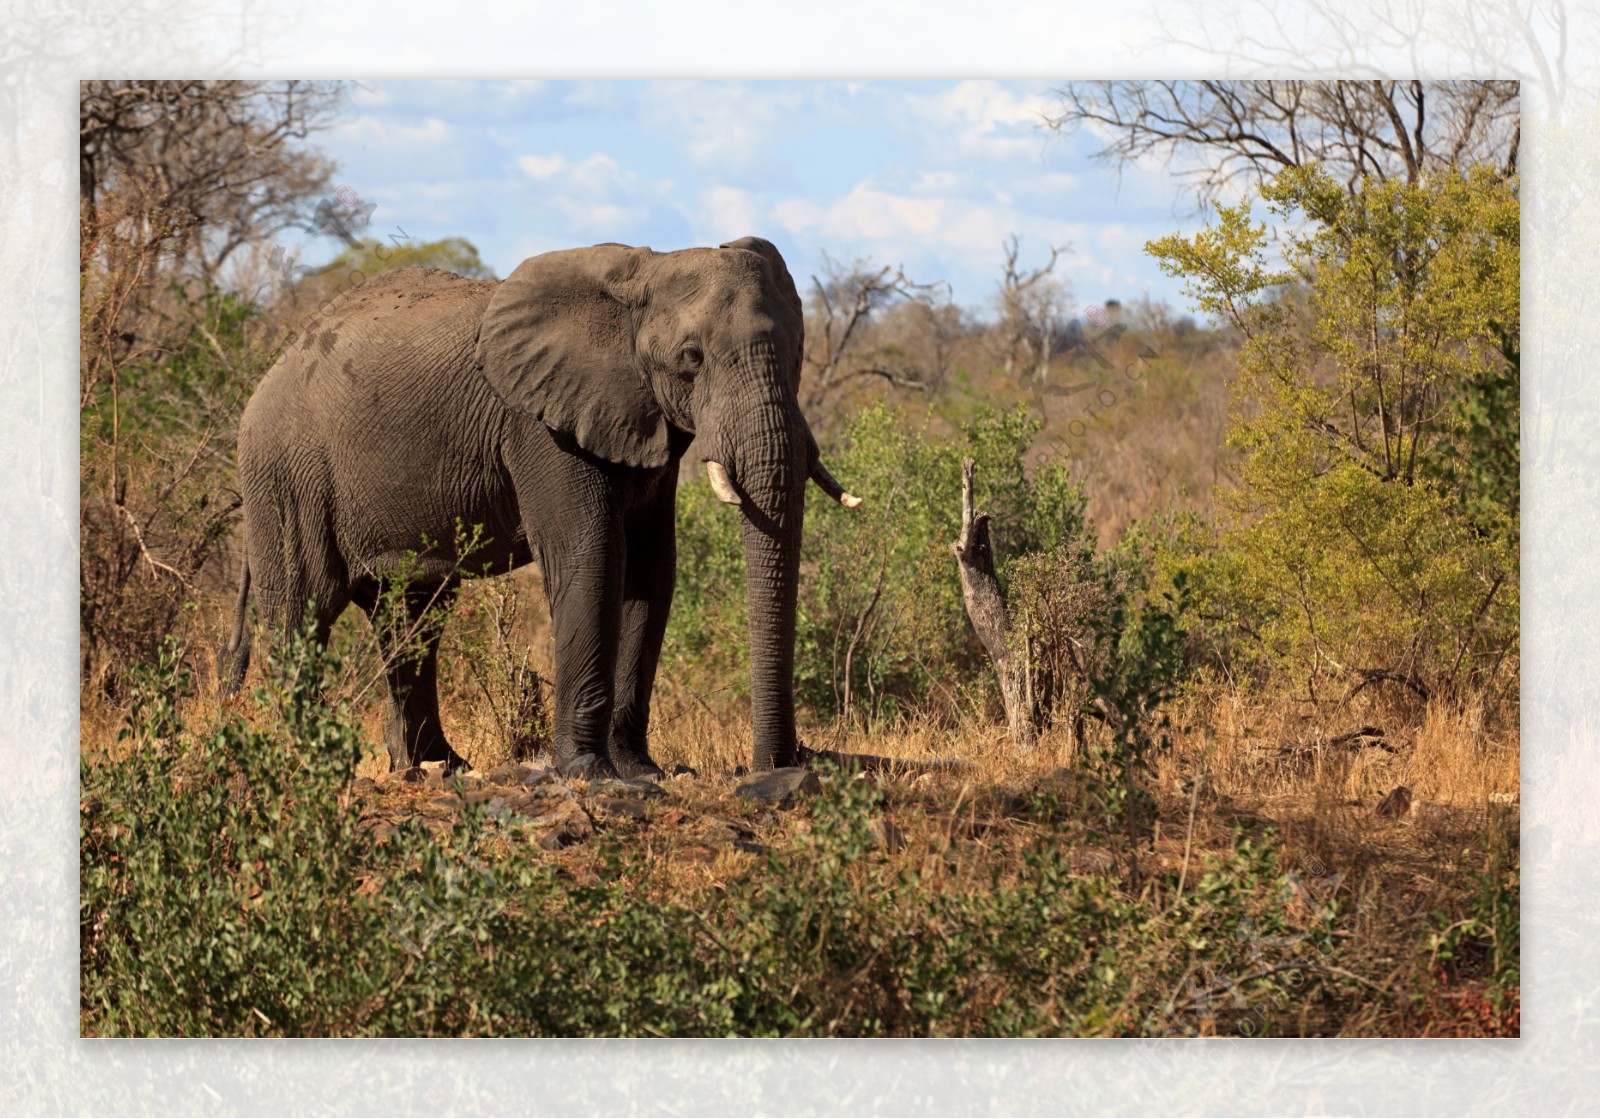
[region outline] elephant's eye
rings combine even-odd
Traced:
[[[690,369],[699,369],[704,362],[704,354],[698,346],[691,344],[684,347],[680,355],[683,362]]]

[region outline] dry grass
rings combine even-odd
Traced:
[[[1282,867],[1326,889],[1339,902],[1339,966],[1360,977],[1338,996],[1323,995],[1302,1021],[1277,1026],[1290,1032],[1351,1035],[1413,1033],[1455,1028],[1416,1018],[1414,999],[1429,983],[1421,949],[1438,913],[1466,913],[1475,882],[1496,849],[1517,850],[1520,742],[1514,721],[1490,719],[1483,710],[1375,696],[1321,715],[1223,690],[1175,704],[1170,747],[1156,755],[1148,780],[1159,816],[1138,853],[1139,880],[1182,874],[1192,882],[1209,855],[1226,857],[1240,834],[1276,836]],[[1029,758],[1015,754],[999,721],[952,725],[926,720],[881,730],[813,725],[801,728],[809,747],[920,763],[958,761],[958,772],[924,774],[913,769],[881,774],[889,816],[903,840],[889,861],[931,865],[937,851],[953,873],[988,874],[1011,863],[1038,825],[1019,810],[1019,794],[1078,760],[1081,747],[1063,732],[1049,732]],[[671,868],[666,881],[694,889],[738,874],[762,848],[790,845],[809,825],[806,813],[755,812],[732,795],[731,773],[748,762],[749,732],[742,705],[665,678],[658,684],[652,751],[669,772],[682,765],[698,775],[672,780],[673,799],[643,821],[614,824],[633,843]],[[365,623],[352,613],[339,627],[347,665],[341,684],[369,746],[357,772],[375,778],[387,769],[381,677]],[[466,674],[450,668],[442,713],[456,747],[481,771],[512,760]],[[92,694],[81,712],[85,756],[116,756],[119,713]],[[191,725],[204,726],[220,705],[209,655],[193,663],[197,692],[184,715]],[[1410,811],[1392,819],[1374,814],[1380,798],[1402,784],[1413,793]],[[1334,745],[1336,737],[1359,726],[1383,728],[1387,747]],[[223,610],[196,620],[195,648],[220,642]],[[1112,853],[1088,844],[1078,853],[1085,872],[1106,873]],[[590,854],[582,846],[549,855],[583,874]],[[528,638],[542,651],[539,620],[530,619]],[[234,700],[253,722],[253,700]]]
[[[1497,850],[1517,851],[1519,831],[1519,740],[1515,725],[1490,727],[1482,709],[1433,703],[1404,722],[1407,711],[1374,705],[1319,729],[1325,740],[1359,725],[1383,725],[1393,750],[1324,747],[1290,760],[1276,756],[1284,742],[1316,742],[1318,728],[1299,715],[1235,696],[1192,701],[1169,749],[1156,759],[1151,780],[1159,817],[1139,864],[1144,877],[1197,871],[1208,856],[1226,857],[1240,832],[1277,837],[1281,865],[1308,882],[1322,883],[1340,903],[1341,966],[1362,976],[1367,997],[1352,997],[1299,1023],[1296,1032],[1350,1036],[1451,1031],[1457,1026],[1418,1019],[1410,999],[1430,982],[1419,952],[1440,913],[1457,915],[1469,909],[1476,875],[1488,870]],[[922,858],[931,843],[950,843],[952,820],[965,814],[962,833],[975,843],[973,872],[981,872],[1021,844],[1025,831],[994,806],[1076,760],[1077,750],[1064,734],[1047,735],[1031,758],[1012,753],[1002,725],[914,725],[886,732],[813,728],[805,736],[813,747],[922,762],[958,759],[972,768],[960,776],[919,777],[912,773],[886,778],[895,821],[907,834],[907,858]],[[690,704],[662,723],[655,748],[665,765],[685,764],[705,774],[724,774],[746,758],[748,740],[742,725]],[[1413,791],[1410,811],[1392,819],[1375,814],[1379,801],[1399,785]],[[1103,871],[1110,859],[1104,850],[1083,850],[1084,868]],[[762,843],[782,842],[781,837],[758,835]]]
[[[1271,703],[1245,693],[1221,690],[1180,701],[1172,710],[1171,746],[1154,758],[1151,791],[1164,803],[1186,802],[1195,775],[1203,775],[1202,806],[1226,803],[1253,808],[1272,806],[1289,815],[1331,821],[1369,814],[1379,798],[1402,784],[1413,792],[1412,820],[1518,803],[1520,786],[1519,733],[1514,719],[1492,719],[1481,707],[1371,699],[1317,718],[1284,702]],[[1064,731],[1047,732],[1031,757],[1012,751],[1003,723],[969,719],[957,726],[928,718],[874,731],[846,725],[801,725],[801,737],[810,748],[920,762],[960,761],[968,781],[995,786],[1026,784],[1053,770],[1074,765],[1081,747]],[[667,769],[682,765],[706,775],[725,775],[748,763],[750,741],[743,708],[725,695],[704,695],[664,674],[658,683],[652,726],[653,753]],[[351,704],[369,746],[359,773],[374,777],[385,770],[383,685],[377,655],[365,620],[350,610],[335,631],[347,665],[338,690]],[[481,770],[513,760],[483,712],[483,697],[458,664],[461,655],[447,632],[440,713],[457,749]],[[82,752],[91,757],[114,752],[123,712],[88,692],[81,711]],[[192,657],[196,694],[189,704],[190,719],[202,722],[221,705],[211,656]],[[195,622],[189,636],[195,650],[211,650],[223,643],[226,611],[218,607]],[[543,617],[531,611],[522,634],[534,646],[533,666],[548,680],[551,674]],[[1386,748],[1331,745],[1337,736],[1361,727],[1381,727]],[[530,575],[518,573],[526,591]]]

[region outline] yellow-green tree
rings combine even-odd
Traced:
[[[372,238],[361,239],[331,261],[323,271],[342,276],[355,271],[369,276],[392,268],[433,267],[478,279],[495,279],[493,271],[482,261],[477,249],[467,238],[449,237],[435,241],[419,242],[408,241],[391,243]]]
[[[1229,444],[1239,456],[1239,484],[1221,530],[1218,551],[1196,565],[1212,619],[1233,630],[1231,643],[1317,698],[1339,698],[1336,690],[1392,682],[1424,698],[1514,684],[1518,632],[1519,206],[1515,183],[1488,171],[1441,171],[1413,181],[1369,182],[1352,193],[1316,168],[1284,171],[1259,191],[1286,231],[1281,261],[1269,258],[1266,228],[1251,218],[1249,203],[1216,207],[1217,222],[1191,239],[1169,236],[1147,246],[1167,273],[1182,278],[1199,307],[1234,327],[1242,339]]]
[[[368,278],[392,269],[428,267],[437,268],[475,279],[496,279],[494,273],[482,260],[475,246],[467,238],[451,237],[433,241],[416,241],[391,234],[388,239],[364,238],[356,241],[323,266],[315,269],[291,268],[283,277],[293,282],[280,285],[276,310],[283,318],[286,326],[296,328],[306,315],[312,314],[330,300]]]

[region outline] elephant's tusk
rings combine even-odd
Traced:
[[[862,505],[862,499],[845,491],[841,484],[835,479],[819,459],[813,466],[810,477],[824,493],[848,509],[853,509]]]
[[[722,502],[736,506],[742,506],[742,500],[734,487],[724,465],[708,459],[705,464],[710,483],[715,494]]]

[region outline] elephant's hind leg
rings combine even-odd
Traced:
[[[251,638],[248,613],[251,575],[247,548],[240,566],[240,583],[229,642],[218,654],[218,673],[223,699],[233,698],[241,689],[249,667]]]
[[[399,601],[379,593],[375,585],[363,584],[353,596],[372,622],[387,679],[387,703],[386,740],[393,770],[401,770],[426,762],[443,762],[449,771],[465,767],[467,762],[452,749],[445,735],[438,709],[437,684],[437,655],[447,609],[457,589],[453,583],[408,587]]]

